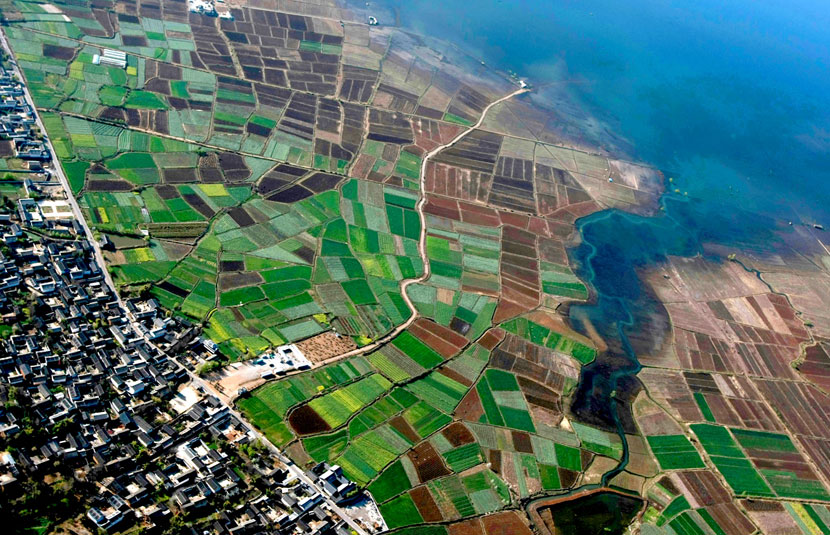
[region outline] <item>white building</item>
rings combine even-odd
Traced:
[[[261,374],[262,378],[268,378],[276,374],[283,374],[289,371],[309,369],[311,367],[311,363],[294,343],[280,346],[271,352],[264,354],[253,363],[264,368]]]
[[[127,64],[125,52],[108,49],[102,49],[102,53],[93,56],[93,64],[100,64],[113,66],[124,69]]]

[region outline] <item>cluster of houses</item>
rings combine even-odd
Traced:
[[[35,162],[50,161],[51,155],[44,141],[40,138],[36,123],[34,111],[24,96],[24,86],[11,72],[0,66],[0,137],[13,143],[14,155],[18,158]]]
[[[60,466],[72,468],[77,476],[95,482],[99,490],[86,513],[87,521],[108,532],[119,532],[136,525],[162,530],[177,514],[196,521],[207,518],[200,532],[219,535],[267,532],[282,534],[350,534],[342,520],[327,507],[327,500],[340,501],[356,490],[337,467],[322,466],[311,472],[326,497],[298,480],[264,448],[257,448],[256,458],[238,453],[242,445],[256,445],[256,435],[217,398],[190,386],[189,373],[158,347],[181,348],[195,332],[165,317],[155,301],[132,300],[122,308],[95,261],[88,241],[28,237],[15,213],[0,218],[0,231],[16,237],[5,241],[0,257],[0,310],[5,324],[13,326],[0,343],[0,436],[11,446],[28,425],[45,431],[42,444],[0,452],[0,489],[12,497],[24,478],[42,478]],[[35,420],[23,420],[23,407]]]
[[[43,231],[49,218],[33,217],[40,209],[24,196],[15,209],[0,209],[0,434],[0,494],[11,501],[25,492],[29,482],[50,480],[58,474],[91,484],[95,491],[79,515],[89,530],[116,533],[139,528],[148,533],[162,533],[175,521],[183,522],[194,535],[239,535],[261,533],[288,535],[346,535],[352,532],[331,506],[357,490],[337,466],[320,465],[307,474],[316,482],[310,487],[257,440],[257,435],[220,400],[193,383],[192,375],[173,356],[193,345],[199,330],[185,321],[169,318],[154,300],[130,299],[123,303],[110,286],[78,221],[69,222],[66,237]]]

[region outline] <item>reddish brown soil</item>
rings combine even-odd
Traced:
[[[830,356],[825,346],[828,342],[822,341],[824,343],[808,347],[806,351],[805,359],[797,369],[810,380],[819,386],[826,390],[830,390]]]
[[[558,394],[552,390],[541,384],[519,375],[518,379],[520,387],[528,402],[534,405],[539,406],[557,412],[561,412],[561,405]]]
[[[399,432],[411,442],[416,443],[420,441],[420,437],[406,420],[401,416],[397,416],[390,421],[390,425]]]
[[[429,491],[424,485],[411,490],[410,495],[414,502],[418,510],[425,522],[437,522],[443,520],[440,510],[431,495]]]
[[[747,499],[740,502],[741,504],[746,510],[754,512],[781,512],[785,511],[784,505],[778,502]]]
[[[428,319],[420,318],[408,328],[411,333],[445,358],[448,358],[454,355],[469,342],[468,340],[459,334]]]
[[[502,224],[512,226],[521,229],[527,229],[529,222],[529,217],[525,215],[501,211],[498,213]]]
[[[472,382],[462,375],[454,370],[446,367],[440,368],[438,372],[447,377],[463,385],[468,387],[472,386]]]
[[[731,500],[730,494],[714,474],[708,471],[688,471],[676,473],[676,477],[682,481],[685,487],[700,505],[705,506],[707,510],[728,535],[747,535],[755,530],[752,523],[735,505]]]
[[[504,299],[500,300],[494,315],[493,323],[501,323],[519,315],[530,309]]]
[[[288,419],[290,425],[298,435],[308,435],[323,432],[330,430],[330,426],[325,422],[313,408],[306,404],[299,407],[291,412]]]
[[[465,521],[456,523],[449,525],[449,535],[484,535],[483,529],[478,519],[472,519]]]
[[[503,321],[521,313],[535,308],[539,303],[541,287],[538,274],[538,253],[536,247],[536,235],[527,231],[511,226],[504,226],[502,233],[502,252],[501,261],[502,297],[495,314],[494,321],[498,322]]]
[[[505,331],[499,328],[491,328],[479,339],[478,343],[490,351],[496,347],[505,337]]]
[[[486,516],[481,519],[486,535],[532,535],[532,532],[525,521],[520,514],[514,511],[507,511]]]
[[[455,412],[455,416],[467,421],[477,422],[484,413],[477,391],[472,388],[465,396],[457,407]]]
[[[491,450],[489,453],[489,460],[491,467],[491,469],[494,473],[499,474],[501,473],[501,464],[502,466],[501,457],[501,450]]]
[[[462,219],[464,222],[483,226],[495,227],[500,226],[501,222],[497,211],[486,207],[463,202],[459,202],[459,207],[461,210]]]
[[[497,216],[490,216],[470,211],[461,211],[462,220],[466,223],[482,226],[496,227],[500,224]]]
[[[512,437],[514,449],[519,452],[532,454],[533,450],[529,434],[525,432],[517,431],[513,430],[512,433]]]
[[[454,422],[442,431],[442,433],[453,446],[456,447],[475,442],[475,438],[468,428],[463,424],[459,422]]]
[[[558,472],[562,488],[568,488],[574,485],[579,475],[579,472],[572,471],[559,467]]]
[[[408,453],[408,457],[412,462],[415,468],[421,483],[424,483],[433,479],[451,474],[444,464],[440,456],[434,449],[430,443],[426,442],[420,444]]]
[[[581,461],[583,469],[584,469],[589,466],[594,456],[594,454],[586,450],[581,450]]]
[[[429,195],[423,209],[424,213],[446,218],[456,221],[461,221],[461,216],[456,202],[449,200],[440,198],[435,196]]]

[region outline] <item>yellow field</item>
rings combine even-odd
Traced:
[[[199,187],[205,194],[211,197],[228,196],[227,190],[223,184],[200,184]]]

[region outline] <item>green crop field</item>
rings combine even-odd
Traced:
[[[494,391],[519,391],[519,386],[516,377],[512,374],[498,369],[488,369],[485,373],[490,388]]]
[[[267,384],[255,390],[250,396],[239,400],[240,408],[252,417],[252,421],[265,431],[270,428],[279,429],[280,444],[292,436],[283,423],[283,419],[291,408],[305,401],[318,393],[355,379],[367,373],[370,369],[367,362],[360,357],[316,370],[307,375],[296,376]]]
[[[397,461],[384,471],[381,476],[371,483],[368,488],[375,500],[379,503],[383,502],[412,488],[408,476],[400,461]]]
[[[657,521],[657,525],[659,526],[670,520],[682,512],[688,510],[690,506],[688,501],[685,497],[681,495],[671,501],[662,512],[659,519]]]
[[[443,456],[449,467],[456,472],[460,472],[473,467],[484,461],[483,459],[480,448],[475,442],[446,452]]]
[[[771,469],[766,459],[775,459],[786,454],[790,460],[795,456],[800,456],[798,450],[787,435],[775,433],[731,428],[731,433],[742,447],[751,455],[753,462],[769,485],[778,496],[799,499],[826,500],[830,497],[822,484],[816,476],[812,474],[808,477],[800,476],[788,469]],[[807,469],[806,463],[802,466]]]
[[[762,496],[774,496],[773,492],[749,460],[745,456],[726,428],[709,424],[693,424],[691,427],[714,464],[721,473],[729,486],[739,495]]]
[[[493,425],[503,426],[535,433],[536,427],[530,414],[525,400],[519,391],[515,376],[501,370],[490,369],[486,371],[485,377],[479,381],[476,387],[487,422]]]
[[[443,362],[443,358],[421,341],[406,330],[391,342],[393,345],[424,368],[429,369]]]
[[[409,494],[402,494],[400,496],[380,505],[380,511],[386,521],[388,529],[393,529],[419,523],[423,521],[423,519]]]
[[[344,282],[341,284],[346,293],[355,305],[361,305],[370,304],[376,302],[374,294],[366,281],[362,279],[357,279]]]
[[[538,345],[542,345],[551,349],[567,354],[571,356],[583,364],[587,364],[593,361],[596,356],[596,349],[562,335],[547,328],[524,318],[517,318],[501,325],[505,330],[523,337]]]
[[[248,420],[254,422],[257,428],[272,442],[276,444],[283,444],[289,441],[293,437],[287,426],[274,410],[259,397],[245,397],[238,401],[238,406],[245,415]]]
[[[404,412],[404,418],[413,428],[420,437],[425,438],[450,422],[451,418],[447,415],[437,410],[425,401],[420,401]]]
[[[715,422],[716,420],[703,394],[699,392],[694,392],[694,399],[704,418],[708,422]]]
[[[167,105],[162,101],[160,97],[153,93],[145,91],[131,91],[129,94],[125,103],[125,107],[129,108],[144,109],[166,109]]]
[[[648,436],[647,440],[662,470],[685,469],[702,468],[705,466],[697,451],[691,443],[688,438],[683,435],[667,435],[663,436]]]
[[[730,428],[731,433],[742,447],[747,450],[762,450],[781,453],[796,453],[798,450],[787,435],[776,433]]]
[[[220,299],[220,305],[225,306],[231,306],[238,305],[266,298],[261,288],[257,286],[253,287],[245,287],[222,292]]]
[[[309,402],[309,406],[332,428],[336,428],[346,422],[350,416],[391,388],[391,383],[382,376],[377,374],[373,374],[323,396],[314,399]]]
[[[562,444],[557,443],[555,446],[555,452],[557,461],[557,465],[570,470],[579,471],[582,469],[582,463],[579,449]]]
[[[317,462],[329,461],[337,457],[345,448],[348,443],[349,436],[347,430],[343,429],[335,433],[311,437],[303,439],[302,443],[304,448],[312,458]]]
[[[408,390],[423,400],[428,401],[431,405],[450,415],[467,391],[467,387],[439,372],[433,372],[425,377],[413,382],[407,386]]]

